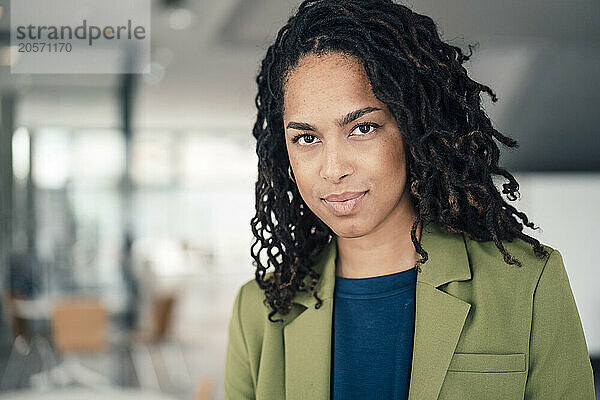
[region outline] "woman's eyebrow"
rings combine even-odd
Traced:
[[[310,125],[310,124],[298,122],[289,122],[286,127],[287,128],[295,129],[299,130],[310,131],[315,131],[315,128]]]
[[[365,107],[351,112],[347,114],[342,118],[337,121],[338,126],[342,127],[359,118],[366,114],[376,111],[382,110],[380,108],[372,107]]]
[[[374,107],[366,107],[350,112],[341,118],[336,121],[338,126],[342,127],[363,116],[367,114],[372,112],[381,110],[380,108]],[[309,131],[315,131],[315,128],[308,123],[296,122],[290,121],[286,126],[286,128],[296,129],[300,130]]]

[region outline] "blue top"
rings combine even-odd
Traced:
[[[411,367],[414,328],[416,268],[400,272],[376,277],[352,279],[335,276],[334,298],[331,379],[331,399],[407,399]]]

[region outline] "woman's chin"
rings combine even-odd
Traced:
[[[338,238],[348,238],[346,239],[362,237],[370,231],[369,227],[364,222],[360,222],[357,217],[353,219],[355,220],[337,221],[333,224],[328,224],[334,232]]]

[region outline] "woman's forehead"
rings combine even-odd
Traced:
[[[295,114],[303,110],[320,109],[327,106],[345,107],[351,107],[357,103],[379,102],[375,97],[361,61],[356,58],[335,53],[321,56],[311,54],[304,57],[288,75],[284,87],[284,107],[287,114]]]

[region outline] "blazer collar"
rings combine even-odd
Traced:
[[[447,283],[472,279],[463,235],[447,231],[433,221],[422,228],[421,244],[428,254],[428,261],[421,266],[421,272],[417,275],[414,342],[409,393],[409,399],[436,400],[471,305],[437,288]],[[307,307],[298,313],[289,314],[293,317],[284,326],[285,360],[285,391],[287,400],[310,398],[324,400],[329,399],[330,388],[332,315],[335,280],[335,262],[337,255],[337,241],[334,236],[324,249],[313,268],[320,276],[316,291],[323,302],[319,309],[315,309],[316,300],[309,291],[296,293],[294,303]]]

